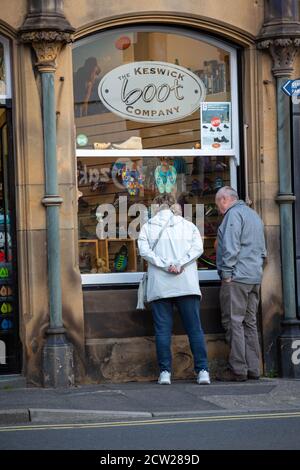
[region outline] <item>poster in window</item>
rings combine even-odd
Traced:
[[[231,111],[231,102],[203,102],[201,105],[201,149],[231,149],[232,147]]]

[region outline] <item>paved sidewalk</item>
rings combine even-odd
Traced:
[[[201,416],[205,414],[214,414],[256,412],[300,410],[300,380],[291,380],[262,378],[258,381],[249,381],[242,383],[228,383],[214,382],[210,385],[199,385],[194,381],[173,381],[172,385],[161,386],[154,382],[135,382],[119,384],[86,385],[63,389],[26,388],[10,385],[2,386],[0,381],[0,425],[23,423],[29,422],[38,423],[58,423],[132,419],[148,419],[160,417],[193,416]]]

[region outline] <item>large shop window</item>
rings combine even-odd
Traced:
[[[136,232],[145,219],[151,216],[151,204],[156,195],[166,192],[174,195],[185,216],[197,224],[204,240],[204,254],[198,261],[199,279],[217,280],[215,252],[216,233],[220,220],[214,201],[216,190],[225,185],[236,187],[236,168],[239,163],[239,137],[237,93],[237,70],[235,49],[216,40],[179,29],[167,28],[134,27],[106,32],[78,41],[73,49],[74,87],[77,157],[78,195],[79,264],[84,284],[137,283],[147,266],[139,255],[136,239]]]

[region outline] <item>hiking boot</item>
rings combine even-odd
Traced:
[[[158,381],[158,384],[163,385],[171,385],[171,373],[167,371],[162,371],[160,374]]]
[[[231,382],[242,382],[247,381],[247,377],[246,375],[242,375],[236,374],[230,369],[225,370],[222,374],[216,376],[216,380],[220,381]]]

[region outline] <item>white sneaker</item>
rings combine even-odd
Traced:
[[[167,371],[162,371],[160,374],[158,381],[158,384],[165,385],[170,385],[171,383],[171,373]]]
[[[210,377],[208,371],[204,370],[202,370],[198,373],[197,382],[198,384],[202,385],[206,384],[210,384]]]

